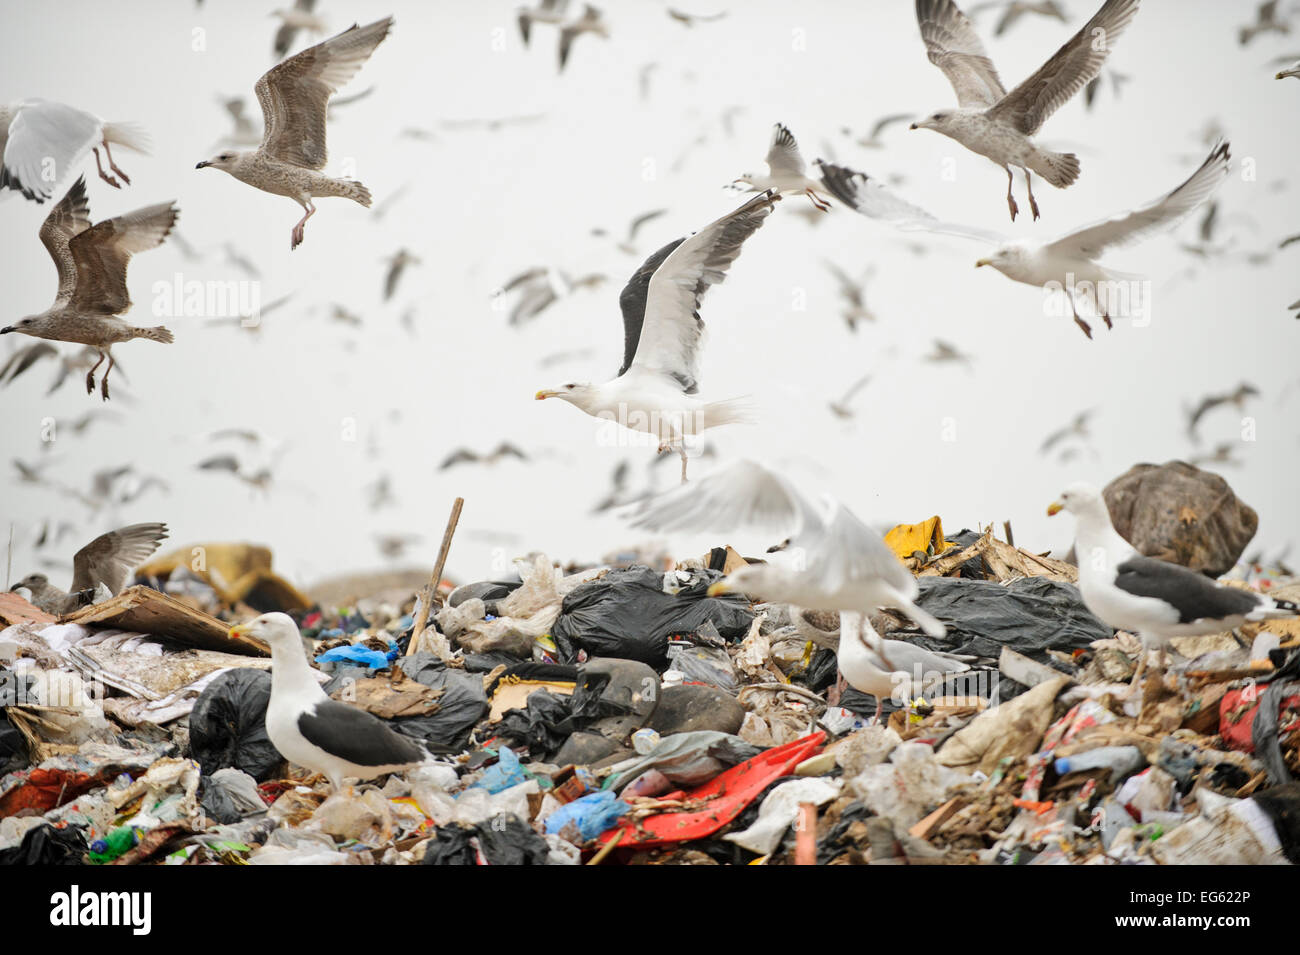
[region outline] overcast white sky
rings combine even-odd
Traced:
[[[1300,245],[1278,252],[1278,240],[1300,229],[1295,175],[1300,81],[1274,81],[1274,57],[1300,51],[1300,37],[1263,36],[1241,49],[1235,32],[1254,4],[1147,0],[1109,62],[1131,78],[1117,99],[1108,86],[1090,113],[1079,96],[1047,121],[1039,141],[1080,155],[1083,175],[1068,191],[1038,183],[1042,220],[1008,222],[1002,170],[933,132],[890,127],[879,150],[853,144],[880,115],[952,106],[952,89],[925,57],[910,2],[736,3],[726,20],[684,28],[652,0],[605,4],[611,38],[579,37],[564,75],[555,73],[557,30],[537,25],[531,50],[520,45],[512,2],[320,2],[331,32],[394,13],[397,25],[345,92],[375,91],[331,122],[329,172],[359,177],[379,202],[408,187],[383,219],[345,199],[322,199],[297,252],[287,246],[299,207],[194,164],[211,156],[229,124],[218,97],[250,92],[271,61],[272,4],[211,0],[201,6],[179,2],[29,4],[10,10],[0,40],[0,93],[7,101],[42,96],[149,129],[153,154],[115,153],[134,183],[119,192],[88,178],[95,219],[176,198],[181,236],[206,256],[190,263],[172,242],[135,258],[129,272],[135,325],[168,324],[176,344],[133,341],[115,349],[130,379],[114,374],[116,419],[41,446],[41,419],[67,423],[101,403],[74,382],[48,398],[48,363],[0,391],[5,521],[14,525],[14,578],[53,558],[66,561],[85,540],[122,522],[167,520],[174,544],[247,538],[273,547],[278,569],[300,584],[349,570],[383,567],[375,533],[423,534],[409,562],[431,564],[452,498],[467,498],[448,572],[464,581],[492,574],[494,561],[538,548],[559,559],[590,559],[646,541],[615,518],[588,516],[619,460],[630,459],[634,486],[646,480],[654,448],[600,446],[598,423],[562,402],[534,402],[537,388],[613,375],[622,355],[617,293],[640,259],[668,240],[699,228],[739,203],[722,185],[761,164],[772,122],[788,123],[804,148],[882,177],[900,177],[899,193],[941,217],[1024,236],[1049,237],[1152,199],[1178,184],[1207,154],[1202,131],[1216,121],[1232,140],[1233,174],[1219,194],[1226,258],[1204,261],[1178,248],[1195,238],[1195,220],[1106,260],[1151,278],[1153,321],[1084,338],[1068,317],[1045,315],[1043,293],[972,265],[988,249],[975,242],[892,232],[838,207],[812,228],[789,196],[705,301],[704,396],[753,395],[759,423],[712,432],[721,460],[753,455],[819,481],[871,522],[918,521],[938,512],[949,529],[1011,519],[1018,543],[1037,549],[1069,547],[1070,518],[1047,521],[1045,507],[1070,480],[1108,481],[1138,461],[1160,462],[1197,453],[1185,434],[1182,407],[1246,379],[1264,392],[1249,408],[1258,440],[1242,442],[1240,414],[1224,409],[1205,418],[1201,452],[1227,441],[1243,464],[1221,472],[1261,517],[1255,545],[1274,553],[1296,537],[1300,328],[1285,307],[1300,296]],[[259,266],[262,302],[295,293],[256,336],[184,315],[152,316],[155,282],[244,279],[220,251],[228,242]],[[13,197],[0,203],[5,324],[49,306],[56,273],[36,235],[46,208]],[[9,458],[49,459],[52,479],[84,489],[95,470],[128,463],[170,485],[97,515],[54,491],[18,483]],[[603,288],[574,294],[517,331],[492,304],[492,291],[516,272],[539,265],[610,275]],[[978,26],[1008,87],[1027,76],[1094,11],[1096,3],[1069,0],[1070,25],[1031,19],[995,40],[991,13]],[[248,427],[285,442],[269,496],[193,466],[208,456],[244,448],[203,438],[214,429]],[[867,297],[879,320],[848,333],[825,259],[853,272],[875,265]],[[1096,408],[1093,445],[1066,465],[1038,453],[1043,438],[1083,408]],[[528,450],[533,461],[437,471],[438,461],[460,445],[487,451],[506,438]],[[399,136],[404,127],[535,113],[543,119],[494,131],[439,129],[433,143]],[[383,259],[404,245],[422,258],[391,303],[382,304]],[[635,258],[590,233],[597,226],[620,232],[638,212],[670,210],[643,230]],[[43,518],[73,519],[79,531],[39,556],[32,545]],[[869,371],[854,422],[836,420],[826,404]],[[921,362],[938,337],[973,355],[971,366]],[[372,512],[362,488],[389,473],[397,504]],[[667,543],[682,557],[723,540],[691,534]],[[542,355],[589,347],[593,353],[544,368]],[[329,319],[333,302],[363,317],[359,329]],[[652,472],[662,488],[676,481],[676,457]],[[644,102],[637,81],[647,63],[658,63]],[[31,340],[6,335],[0,359]],[[720,116],[742,106],[730,138]],[[414,309],[414,337],[399,321]],[[679,4],[705,14],[717,4]]]

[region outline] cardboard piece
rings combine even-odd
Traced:
[[[142,585],[136,585],[101,603],[80,609],[59,619],[59,623],[72,623],[88,626],[112,627],[169,639],[188,646],[247,656],[270,656],[269,649],[262,642],[250,637],[236,639],[228,636],[229,624],[194,609],[167,595]]]

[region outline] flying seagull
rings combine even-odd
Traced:
[[[1055,19],[1063,23],[1068,22],[1065,13],[1054,0],[1009,0],[1009,2],[994,2],[977,4],[971,8],[971,15],[978,17],[985,9],[1002,8],[1002,13],[994,29],[994,36],[1001,37],[1011,29],[1025,14],[1035,14],[1048,18]]]
[[[872,377],[871,373],[863,376],[854,383],[839,400],[830,402],[829,407],[836,416],[842,419],[849,419],[854,417],[855,412],[849,403],[856,393],[868,384]]]
[[[101,535],[77,551],[73,559],[74,571],[70,593],[50,584],[45,574],[33,574],[21,579],[11,590],[24,587],[32,593],[32,603],[48,613],[61,616],[91,602],[101,587],[114,597],[125,588],[135,568],[156,551],[161,541],[168,536],[168,527],[162,523],[141,523],[120,528]]]
[[[1131,683],[1130,693],[1138,687],[1145,668],[1147,651],[1159,648],[1164,658],[1166,642],[1172,637],[1211,634],[1234,628],[1246,622],[1300,615],[1300,605],[1249,591],[1223,586],[1190,568],[1141,555],[1113,529],[1106,501],[1094,487],[1081,483],[1071,485],[1048,509],[1049,516],[1068,509],[1077,519],[1075,551],[1078,559],[1079,589],[1088,609],[1109,626],[1135,633],[1142,641],[1144,652]]]
[[[147,153],[148,137],[137,127],[128,123],[108,123],[88,113],[63,104],[33,99],[0,107],[0,155],[4,156],[0,170],[0,189],[12,189],[39,203],[52,199],[56,185],[93,150],[99,177],[115,188],[122,188],[117,178],[104,169],[98,153],[102,145],[110,171],[129,185],[131,180],[113,161],[109,143],[117,144],[140,153]]]
[[[1246,401],[1250,398],[1259,396],[1260,392],[1256,387],[1246,382],[1241,382],[1234,391],[1223,394],[1213,394],[1203,397],[1194,409],[1189,413],[1187,433],[1192,440],[1199,442],[1198,426],[1201,420],[1209,411],[1224,405],[1231,405],[1239,411],[1244,411]]]
[[[265,720],[267,737],[285,759],[329,778],[335,792],[342,791],[344,778],[366,779],[415,767],[431,757],[417,742],[390,729],[382,720],[360,708],[330,699],[321,688],[308,661],[297,625],[285,613],[269,613],[231,628],[228,634],[235,639],[254,638],[268,645],[272,652],[272,687]]]
[[[529,460],[528,455],[515,445],[507,441],[503,441],[493,450],[486,454],[462,447],[449,454],[439,465],[439,470],[446,470],[454,466],[467,463],[493,465],[506,457],[510,457],[523,461]]]
[[[1079,316],[1075,299],[1078,294],[1090,301],[1109,329],[1113,328],[1110,306],[1126,303],[1112,301],[1111,287],[1128,288],[1134,276],[1114,271],[1098,264],[1097,259],[1109,248],[1134,242],[1173,225],[1192,212],[1208,199],[1228,175],[1229,147],[1225,142],[1215,147],[1200,167],[1184,182],[1168,194],[1143,207],[1070,233],[1052,242],[1037,244],[1023,240],[1004,243],[988,256],[977,260],[976,266],[991,266],[1012,280],[1040,288],[1056,288],[1064,292],[1070,302],[1075,321],[1088,338],[1092,337],[1090,325]]]
[[[781,123],[774,124],[768,152],[765,159],[768,169],[768,175],[745,173],[730,184],[735,187],[746,186],[745,192],[761,192],[773,190],[783,194],[789,192],[804,193],[820,211],[830,211],[830,202],[816,192],[822,185],[807,176],[805,163],[795,139],[789,129]]]
[[[784,549],[794,560],[793,568],[773,563],[745,565],[709,588],[709,595],[737,592],[815,610],[846,610],[873,613],[880,607],[897,608],[914,620],[932,637],[946,633],[942,623],[913,603],[919,589],[915,579],[879,536],[829,494],[814,502],[785,477],[753,461],[741,459],[688,486],[679,487],[642,503],[633,515],[633,525],[661,532],[715,530],[728,533],[743,528],[772,532],[787,539]]]
[[[836,199],[865,218],[886,223],[903,231],[922,231],[985,240],[997,240],[1001,237],[988,230],[975,227],[941,221],[927,211],[901,198],[877,178],[841,165],[817,160],[823,188]]]
[[[1045,455],[1062,441],[1073,436],[1086,440],[1090,437],[1087,424],[1088,420],[1094,413],[1093,408],[1077,413],[1069,424],[1058,429],[1049,434],[1040,447],[1039,453]]]
[[[661,452],[676,446],[682,461],[682,481],[686,481],[687,457],[684,439],[706,429],[747,420],[746,403],[738,399],[708,402],[698,399],[699,357],[705,326],[697,311],[708,288],[723,281],[745,242],[762,224],[781,197],[774,191],[766,191],[688,238],[675,240],[651,255],[636,271],[620,295],[625,337],[624,362],[615,379],[601,384],[571,382],[535,393],[536,400],[558,396],[590,415],[618,423],[621,427],[657,435]]]
[[[568,0],[540,0],[537,6],[531,8],[527,7],[520,7],[517,11],[517,19],[523,43],[526,48],[530,44],[531,30],[533,23],[545,23],[558,25],[562,23]]]
[[[251,151],[223,151],[211,159],[197,163],[196,168],[213,167],[263,191],[292,198],[306,211],[291,233],[291,250],[303,242],[305,222],[316,212],[313,197],[345,196],[368,208],[371,204],[370,191],[355,180],[333,179],[319,172],[326,164],[326,108],[330,97],[353,77],[391,30],[393,19],[389,17],[363,27],[354,26],[278,64],[260,78],[254,88],[264,116],[265,131],[260,147]]]
[[[326,28],[325,21],[312,13],[316,0],[295,0],[293,8],[283,8],[272,11],[270,15],[282,21],[274,36],[273,47],[277,59],[282,59],[290,50],[299,31],[306,30],[317,36],[325,32]]]
[[[859,279],[853,279],[833,262],[825,261],[824,265],[835,279],[844,305],[842,316],[851,332],[856,332],[858,321],[876,322],[876,315],[867,307],[865,299],[865,284],[875,273],[875,266],[867,266]]]
[[[959,108],[940,110],[910,127],[934,129],[1003,167],[1009,178],[1007,199],[1012,221],[1019,211],[1012,193],[1012,165],[1023,170],[1034,220],[1041,215],[1032,192],[1031,169],[1057,188],[1069,187],[1077,178],[1081,167],[1075,154],[1055,153],[1037,146],[1031,139],[1047,118],[1097,75],[1115,43],[1137,12],[1139,0],[1107,0],[1095,15],[1034,74],[1008,94],[971,23],[952,0],[916,0],[916,15],[929,60],[943,71],[956,92]]]
[[[604,20],[602,11],[592,5],[586,4],[582,16],[562,26],[559,47],[559,71],[563,71],[569,57],[572,45],[578,36],[588,33],[608,39],[609,35],[608,27]]]
[[[383,295],[384,301],[389,301],[395,293],[398,284],[404,271],[408,266],[421,264],[421,259],[402,247],[387,260],[388,267],[385,279]]]
[[[1290,24],[1284,19],[1280,20],[1277,16],[1277,10],[1280,0],[1267,0],[1257,6],[1255,22],[1240,27],[1238,31],[1239,45],[1246,46],[1259,34],[1272,32],[1285,35],[1290,33]]]
[[[174,202],[160,203],[91,225],[84,178],[79,179],[46,218],[38,235],[57,267],[58,287],[54,303],[46,312],[24,318],[17,323],[0,329],[0,335],[13,332],[48,340],[72,342],[95,347],[100,357],[86,375],[87,394],[94,391],[94,372],[107,356],[110,362],[99,384],[103,401],[109,398],[107,379],[113,368],[112,345],[139,337],[168,344],[174,340],[171,332],[163,326],[143,328],[132,326],[116,317],[131,307],[125,273],[132,254],[159,246],[171,231],[179,214]]]

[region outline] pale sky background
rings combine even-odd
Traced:
[[[838,207],[812,228],[788,196],[704,303],[703,396],[753,395],[759,422],[711,432],[720,458],[694,462],[694,475],[745,454],[777,464],[834,492],[868,522],[918,521],[938,512],[949,530],[1010,519],[1022,547],[1067,549],[1074,534],[1069,517],[1048,521],[1044,508],[1070,480],[1104,483],[1136,463],[1193,455],[1182,407],[1250,380],[1264,393],[1248,407],[1258,440],[1242,442],[1240,414],[1223,408],[1204,419],[1202,452],[1227,441],[1243,464],[1220,471],[1261,517],[1256,546],[1274,554],[1296,538],[1300,327],[1285,307],[1300,296],[1300,245],[1277,252],[1278,241],[1300,229],[1295,175],[1300,82],[1273,80],[1275,56],[1300,53],[1300,36],[1263,35],[1242,49],[1235,28],[1254,15],[1254,4],[1147,0],[1108,63],[1131,77],[1118,99],[1107,85],[1091,113],[1077,96],[1046,123],[1039,142],[1079,153],[1083,175],[1066,191],[1037,182],[1043,219],[1008,222],[1003,171],[936,133],[891,126],[880,150],[853,144],[880,115],[953,106],[952,89],[925,57],[911,2],[735,3],[726,20],[684,28],[654,1],[605,3],[611,38],[579,37],[564,75],[556,75],[557,28],[535,25],[531,50],[520,44],[512,2],[320,2],[331,33],[393,13],[397,25],[343,94],[375,90],[330,123],[328,173],[354,173],[381,202],[408,186],[383,219],[345,199],[322,199],[297,252],[287,244],[299,207],[194,164],[213,155],[229,124],[217,97],[244,94],[272,63],[270,4],[211,0],[200,7],[184,2],[34,3],[10,10],[0,40],[0,95],[11,101],[38,96],[146,127],[152,155],[114,154],[134,184],[113,191],[85,164],[95,220],[176,198],[180,235],[206,257],[187,262],[174,242],[135,257],[129,272],[134,324],[170,326],[175,345],[138,340],[115,348],[129,379],[114,372],[114,418],[41,446],[42,418],[66,424],[102,404],[73,381],[46,398],[54,367],[44,362],[0,392],[4,517],[14,528],[13,578],[44,566],[64,585],[72,553],[93,535],[131,521],[166,520],[175,545],[242,538],[272,546],[278,570],[300,585],[350,570],[384,567],[375,534],[423,534],[403,563],[431,565],[453,497],[467,498],[447,572],[464,581],[499,572],[502,560],[537,548],[560,560],[590,560],[649,541],[614,516],[589,516],[619,460],[630,459],[632,483],[677,481],[676,456],[649,472],[653,447],[599,445],[599,423],[560,401],[534,402],[534,391],[570,380],[607,380],[622,358],[618,290],[644,256],[740,204],[722,185],[761,166],[773,122],[788,123],[809,159],[819,154],[898,183],[898,193],[942,218],[1043,239],[1152,200],[1180,183],[1208,152],[1203,130],[1216,121],[1231,139],[1234,172],[1218,193],[1227,256],[1205,261],[1178,248],[1195,239],[1195,220],[1105,260],[1152,279],[1153,321],[1084,338],[1067,316],[1045,314],[1043,293],[972,265],[989,248],[959,239],[899,233]],[[245,279],[220,251],[227,242],[258,265],[263,303],[295,293],[256,336],[185,315],[153,316],[155,282]],[[48,207],[13,198],[0,202],[5,324],[49,307],[56,273],[36,234]],[[1084,22],[1098,4],[1068,0],[1069,24],[1028,18],[996,40],[990,12],[977,25],[1008,88],[1025,78]],[[512,275],[539,264],[611,277],[513,330],[491,293]],[[58,492],[18,482],[11,459],[49,460],[48,477],[85,490],[94,471],[127,463],[169,484],[97,514]],[[261,465],[241,444],[204,438],[211,430],[252,427],[285,443],[268,496],[194,464],[226,450]],[[825,259],[853,273],[874,264],[867,300],[879,319],[849,334]],[[1066,465],[1038,453],[1044,437],[1084,408],[1096,408],[1092,446]],[[486,452],[508,439],[534,460],[437,471],[441,458],[462,445]],[[385,258],[404,245],[423,259],[388,305],[380,300]],[[628,256],[591,228],[622,232],[635,214],[666,207]],[[497,130],[439,128],[441,121],[536,114],[543,119]],[[838,421],[826,405],[869,371],[855,421]],[[44,518],[72,519],[79,529],[39,555],[32,546]],[[971,366],[922,362],[939,337],[973,356]],[[362,488],[389,473],[397,504],[371,511]],[[689,534],[666,542],[682,558],[723,539]],[[589,347],[592,354],[542,368],[543,355]],[[359,329],[329,319],[332,302],[362,317]],[[637,92],[642,66],[654,62],[648,101]],[[410,126],[436,129],[432,143],[400,136]],[[729,138],[720,118],[730,106],[743,107]],[[6,335],[0,359],[32,340]],[[730,542],[750,551],[770,542],[739,535]],[[723,7],[684,0],[678,6],[704,14]],[[399,321],[414,309],[414,337]]]

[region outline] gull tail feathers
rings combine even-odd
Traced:
[[[172,332],[165,327],[161,326],[156,327],[140,328],[133,328],[134,336],[138,338],[144,338],[150,340],[169,344],[174,342],[174,337]]]
[[[360,182],[353,180],[334,180],[333,184],[336,190],[330,194],[351,199],[368,208],[372,206],[372,198],[369,189]]]
[[[1080,163],[1076,155],[1069,153],[1055,153],[1041,149],[1029,167],[1057,188],[1064,188],[1074,183],[1080,173]]]
[[[1262,598],[1259,606],[1254,611],[1247,615],[1247,619],[1254,620],[1259,620],[1300,615],[1300,604],[1290,601],[1273,598]]]
[[[151,144],[150,138],[143,128],[133,123],[106,123],[103,128],[103,139],[109,143],[121,146],[143,154],[148,154]]]
[[[912,619],[929,637],[940,638],[946,636],[946,627],[942,622],[909,600],[900,600],[896,608]]]
[[[700,426],[697,431],[728,424],[752,423],[755,419],[752,400],[746,397],[707,402],[700,410]]]

